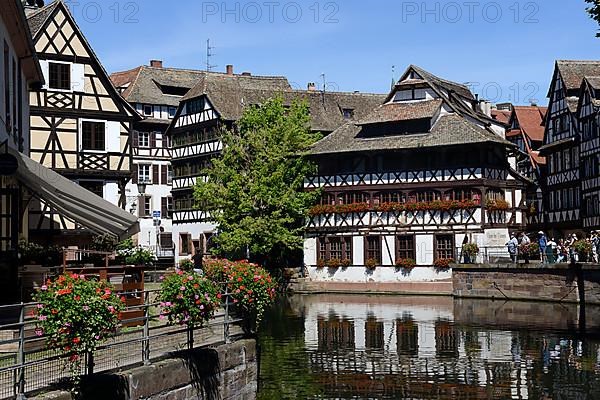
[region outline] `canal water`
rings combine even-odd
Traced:
[[[444,297],[365,296],[332,295],[297,295],[281,299],[268,314],[260,334],[260,357],[259,400],[314,399],[469,399],[600,399],[600,341],[598,333],[600,310],[588,308],[585,323],[578,307],[574,305],[478,300],[455,300]]]

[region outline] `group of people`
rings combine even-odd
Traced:
[[[560,239],[557,243],[553,237],[549,239],[543,231],[539,231],[537,235],[537,243],[539,247],[539,258],[542,263],[551,263],[578,262],[580,255],[574,247],[574,244],[580,240],[574,232],[565,239]],[[516,263],[519,255],[520,249],[527,245],[531,244],[531,239],[527,233],[522,232],[517,240],[517,234],[512,233],[510,239],[506,244],[509,253],[512,261]],[[591,250],[591,261],[598,263],[600,252],[600,233],[596,231],[592,231],[589,237],[581,239],[589,243]],[[526,254],[525,257],[531,257],[531,254]]]

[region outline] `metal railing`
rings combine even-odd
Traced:
[[[463,251],[462,246],[456,246],[455,253],[456,261],[460,263],[479,263],[483,264],[503,262],[511,262],[510,255],[506,246],[497,246],[479,247],[479,253],[474,257],[470,257]]]
[[[120,369],[126,367],[149,363],[153,360],[161,359],[176,351],[230,342],[245,335],[241,326],[244,320],[231,313],[230,305],[233,304],[227,290],[222,297],[223,303],[213,318],[202,326],[190,329],[186,326],[170,326],[160,319],[159,304],[156,300],[159,290],[144,290],[146,291],[120,292],[122,296],[143,296],[143,304],[127,307],[127,311],[139,311],[135,317],[121,320],[118,333],[103,344],[92,354],[88,354],[81,367],[81,375]],[[70,375],[66,363],[67,359],[59,351],[46,346],[44,336],[36,336],[35,329],[37,320],[33,315],[33,310],[38,306],[36,302],[0,306],[0,399],[26,399],[25,394],[51,387]]]

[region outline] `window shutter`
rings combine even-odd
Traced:
[[[156,132],[151,132],[150,135],[150,146],[151,148],[155,148],[156,146]]]
[[[132,134],[132,147],[136,148],[139,147],[139,132],[137,131],[133,131]]]
[[[159,165],[154,165],[150,168],[152,168],[153,174],[153,179],[152,183],[155,184],[159,184]]]
[[[85,92],[85,73],[84,68],[86,67],[82,64],[71,64],[70,69],[71,67],[71,91],[76,92]]]
[[[133,164],[132,167],[132,182],[133,184],[137,184],[138,182],[138,166],[137,164]]]
[[[145,205],[144,196],[138,196],[138,217],[144,217],[145,215]]]
[[[163,218],[167,218],[168,214],[167,198],[166,197],[162,197],[164,198],[161,198],[161,217]]]
[[[166,165],[161,165],[161,184],[166,185],[168,184],[167,179],[168,181],[168,166]]]

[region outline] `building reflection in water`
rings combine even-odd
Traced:
[[[500,320],[497,327],[479,323],[475,314],[456,316],[452,299],[431,301],[426,299],[416,299],[369,297],[308,296],[303,303],[306,351],[309,355],[311,373],[327,395],[319,398],[378,398],[385,399],[408,398],[431,399],[591,399],[600,398],[598,343],[578,341],[571,336],[535,330],[535,315],[531,319],[532,326],[505,328]]]

